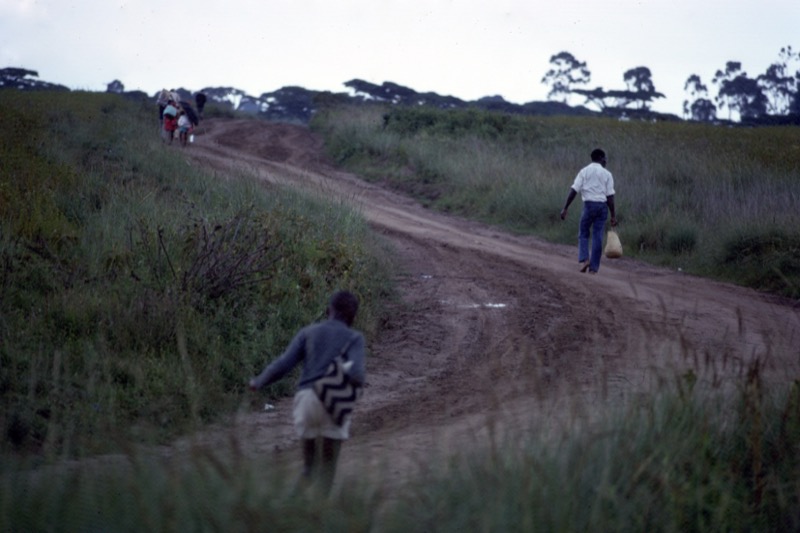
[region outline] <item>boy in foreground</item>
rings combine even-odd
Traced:
[[[303,366],[293,403],[293,416],[295,429],[302,442],[303,462],[303,481],[310,481],[316,474],[317,459],[320,455],[320,485],[325,494],[329,493],[332,485],[342,441],[349,438],[350,416],[345,416],[339,424],[327,411],[313,389],[314,382],[324,375],[332,361],[341,355],[348,361],[346,371],[351,382],[362,387],[365,379],[365,343],[362,333],[351,328],[358,310],[359,302],[355,295],[347,291],[338,291],[331,297],[327,310],[327,319],[304,327],[295,336],[281,356],[266,367],[260,374],[249,381],[250,390],[257,390],[281,379],[297,365],[302,362]]]

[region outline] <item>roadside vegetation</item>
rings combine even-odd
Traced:
[[[166,147],[159,139],[156,107],[127,101],[116,95],[68,93],[25,93],[8,90],[0,98],[0,168],[0,392],[3,451],[26,452],[48,457],[70,457],[109,451],[126,442],[162,442],[235,411],[242,401],[245,380],[281,351],[299,325],[321,317],[332,290],[352,289],[364,302],[357,327],[374,333],[380,317],[375,305],[388,291],[386,265],[377,259],[383,254],[360,217],[342,205],[325,205],[294,193],[272,189],[243,176],[219,176],[189,165],[177,143]]]
[[[390,109],[378,105],[353,108],[334,108],[316,116],[312,126],[325,136],[332,159],[370,180],[381,182],[410,194],[432,208],[487,222],[514,231],[532,234],[560,243],[575,244],[581,202],[574,204],[565,223],[558,217],[571,183],[580,168],[588,164],[591,149],[602,146],[609,156],[608,168],[615,175],[619,233],[627,256],[698,275],[718,279],[793,298],[800,298],[800,127],[731,128],[696,123],[623,121],[593,117],[531,117],[472,110],[442,110],[408,107]]]
[[[388,532],[427,531],[443,532],[618,531],[667,532],[706,531],[797,531],[800,525],[800,389],[797,384],[779,393],[764,386],[757,366],[753,366],[733,397],[718,390],[709,391],[689,374],[638,401],[607,409],[591,408],[596,417],[574,416],[552,431],[542,432],[532,415],[531,427],[510,435],[496,433],[489,441],[476,436],[470,444],[447,454],[421,458],[418,471],[399,483],[393,464],[375,465],[354,477],[339,477],[338,487],[329,499],[294,490],[297,473],[270,461],[270,457],[246,457],[232,435],[230,447],[193,448],[180,460],[130,453],[126,461],[31,471],[16,465],[0,471],[0,527],[6,531],[267,531]],[[386,482],[394,482],[396,489],[386,490]]]
[[[651,396],[569,417],[546,435],[533,426],[437,457],[421,458],[420,470],[398,484],[392,464],[375,467],[354,479],[340,479],[330,500],[293,491],[296,472],[265,457],[247,457],[233,434],[227,445],[193,447],[173,458],[146,450],[243,409],[244,380],[280,351],[299,325],[320,317],[328,294],[338,287],[355,291],[365,302],[356,326],[374,337],[383,317],[373,303],[392,296],[390,259],[360,217],[346,208],[264,185],[244,176],[217,175],[188,164],[177,146],[163,147],[158,139],[155,108],[106,94],[0,92],[0,359],[0,531],[511,531],[792,531],[800,529],[800,384],[776,388],[764,382],[757,362],[734,384],[707,383],[703,367],[678,377],[665,377]],[[451,117],[422,110],[392,116],[385,128],[380,109],[329,113],[320,123],[337,158],[374,179],[389,182],[433,206],[570,244],[574,239],[576,213],[564,224],[557,217],[572,177],[595,144],[605,146],[618,181],[622,236],[628,255],[746,282],[744,273],[777,272],[774,286],[761,279],[755,286],[796,297],[797,268],[797,159],[785,151],[800,144],[792,131],[764,130],[769,143],[738,129],[717,134],[695,125],[659,125],[559,119],[527,119],[459,112]],[[739,237],[779,236],[773,250],[725,249]],[[695,177],[721,167],[738,174],[735,180],[718,172],[695,183]],[[723,253],[731,253],[735,264],[724,271]],[[289,394],[289,382],[271,393]],[[769,213],[755,201],[773,202]]]

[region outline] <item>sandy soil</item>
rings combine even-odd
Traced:
[[[489,433],[512,428],[547,428],[598,405],[633,399],[654,389],[661,380],[692,368],[706,385],[735,385],[743,371],[758,358],[763,361],[765,378],[777,382],[800,378],[800,310],[794,302],[652,266],[629,259],[604,260],[598,275],[579,273],[575,246],[552,245],[533,237],[517,236],[483,225],[427,210],[408,198],[333,168],[323,155],[321,139],[305,128],[253,120],[215,119],[204,121],[192,146],[180,148],[190,161],[215,169],[223,180],[237,171],[248,171],[273,184],[298,187],[354,205],[393,248],[401,273],[396,280],[403,301],[390,304],[391,316],[380,336],[368,339],[368,385],[353,422],[352,439],[343,447],[339,478],[364,470],[365,463],[382,466],[398,479],[439,451],[467,450]],[[299,454],[290,422],[291,399],[284,399],[267,412],[258,407],[238,415],[235,426],[240,445],[248,453],[271,453],[286,461],[297,461]],[[191,444],[213,443],[220,435],[212,429],[191,439]],[[578,206],[565,223],[577,226]],[[572,176],[564,176],[565,194]],[[554,218],[562,206],[553,205]]]

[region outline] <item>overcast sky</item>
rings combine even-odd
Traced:
[[[655,88],[667,97],[656,102],[652,109],[679,114],[685,95],[683,86],[688,76],[697,73],[710,88],[714,72],[737,60],[752,78],[764,72],[785,45],[800,51],[800,0],[680,0],[646,1],[622,0],[401,0],[0,0],[0,67],[21,67],[39,72],[39,79],[78,89],[101,91],[113,80],[120,80],[128,90],[142,90],[151,94],[163,88],[235,87],[255,96],[293,84],[315,90],[346,91],[343,83],[356,77],[377,84],[388,80],[422,92],[431,91],[468,100],[499,94],[514,104],[546,99],[548,88],[541,83],[552,55],[565,50],[586,63],[593,76],[588,88],[624,89],[623,72],[642,65],[650,68]]]

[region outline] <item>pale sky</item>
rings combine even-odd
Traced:
[[[142,90],[151,95],[163,88],[235,87],[255,96],[291,85],[315,90],[346,91],[343,83],[355,77],[376,84],[391,81],[424,93],[430,91],[469,100],[497,94],[514,103],[546,100],[548,87],[541,83],[551,56],[565,50],[587,65],[593,76],[587,88],[624,89],[623,72],[642,65],[650,68],[655,89],[667,96],[654,102],[653,110],[680,114],[687,76],[697,73],[715,94],[710,79],[729,61],[738,61],[751,78],[763,73],[786,45],[800,51],[800,0],[671,0],[649,1],[619,0],[302,0],[0,0],[0,67],[19,67],[37,71],[41,80],[83,90],[104,91],[108,83],[118,78],[128,90]]]

